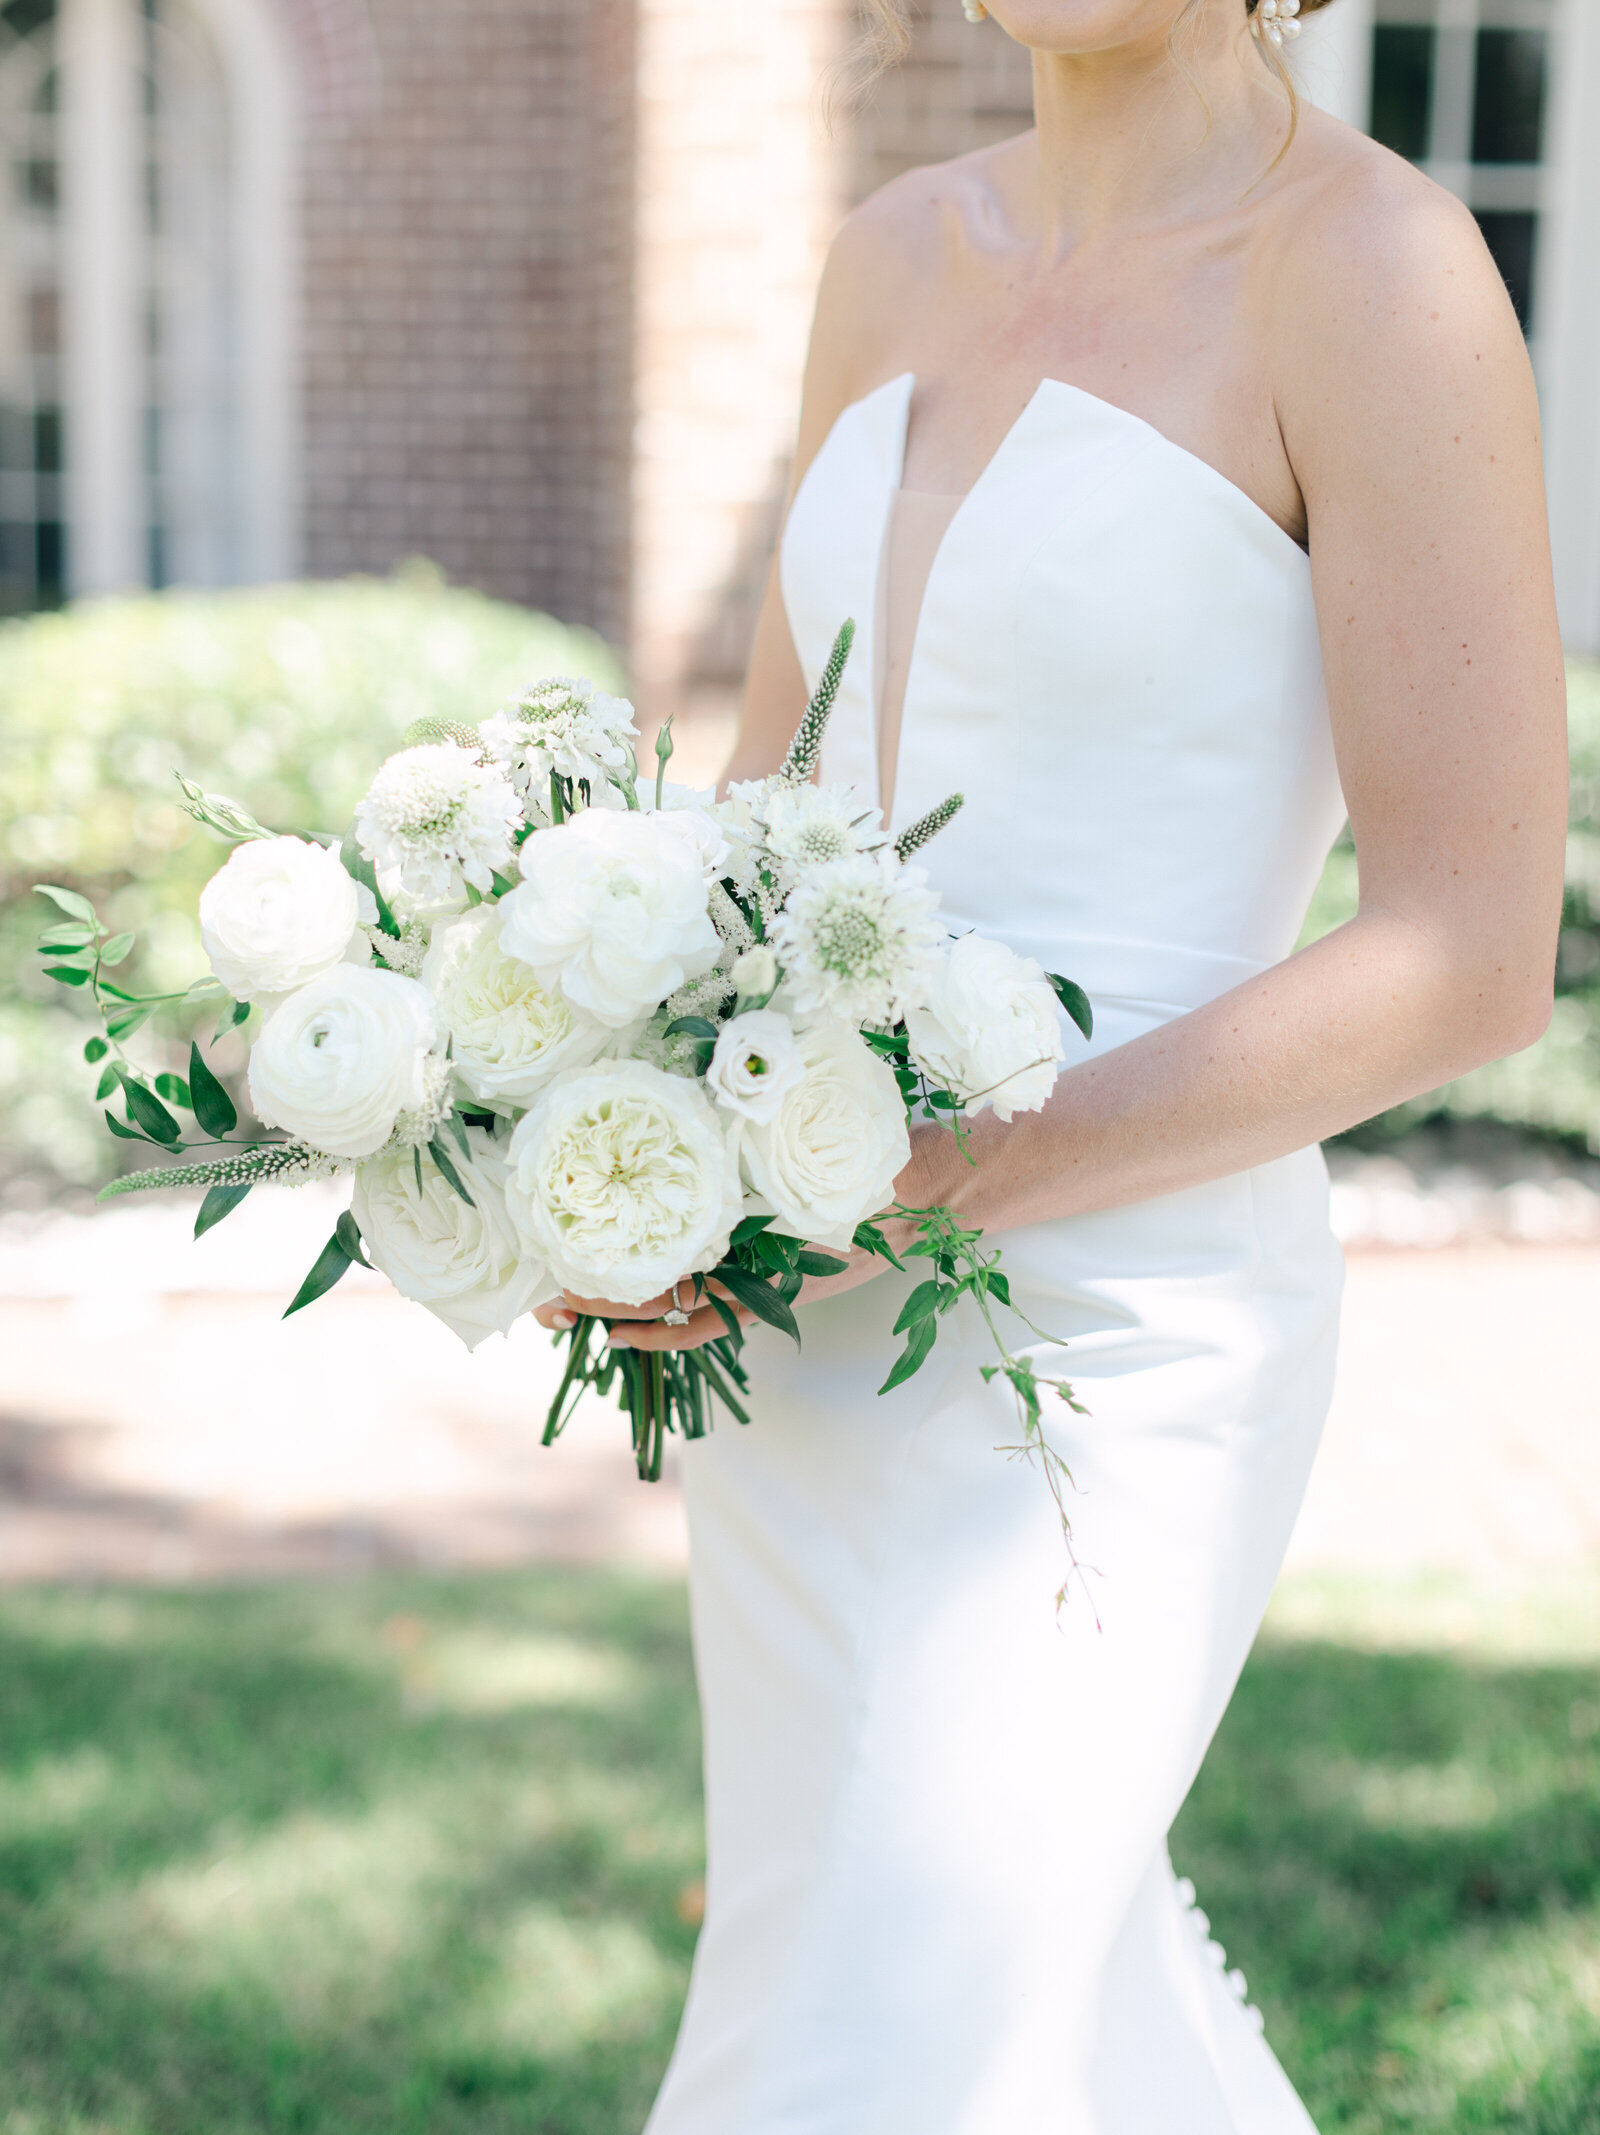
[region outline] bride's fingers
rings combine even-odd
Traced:
[[[611,1345],[645,1352],[694,1349],[727,1334],[728,1330],[722,1315],[713,1307],[704,1305],[690,1313],[685,1325],[669,1325],[661,1318],[642,1321],[619,1321],[612,1326],[608,1338]],[[747,1324],[749,1315],[735,1307],[739,1320]]]

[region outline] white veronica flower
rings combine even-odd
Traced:
[[[501,1111],[524,1105],[559,1071],[588,1064],[604,1050],[612,1033],[555,989],[545,985],[527,963],[505,955],[499,942],[503,905],[484,905],[436,926],[420,974],[435,1000],[441,1021],[450,1038],[453,1065],[459,1082],[478,1101]]]
[[[270,1014],[251,1052],[248,1075],[252,1106],[258,1118],[327,1155],[356,1158],[372,1154],[388,1140],[401,1114],[427,1104],[431,1093],[429,1058],[438,1034],[431,996],[415,980],[373,968],[341,964],[288,996]]]
[[[712,969],[722,945],[707,910],[707,886],[698,850],[665,816],[587,809],[561,826],[538,832],[521,849],[522,883],[501,901],[500,948],[530,966],[544,984],[602,1023],[618,1029],[649,1013],[686,981]]]
[[[199,894],[201,942],[216,977],[236,999],[251,1000],[288,993],[346,959],[357,940],[357,927],[364,917],[376,918],[376,902],[347,873],[335,851],[291,835],[242,842]]]
[[[939,900],[921,868],[902,866],[888,849],[804,870],[771,929],[772,944],[784,969],[786,992],[800,1011],[823,1012],[852,1025],[888,1026],[897,1021],[908,1001],[918,999],[945,937],[933,917]]]
[[[631,703],[605,692],[585,678],[557,676],[538,681],[515,705],[480,722],[479,731],[489,758],[503,770],[530,811],[547,811],[551,774],[590,784],[592,799],[598,798],[616,774],[632,777],[634,759],[631,743],[636,734]]]
[[[735,1016],[720,1030],[705,1076],[706,1087],[722,1110],[762,1124],[771,1123],[788,1092],[804,1077],[805,1063],[788,1018],[767,1008]]]
[[[469,1207],[425,1155],[418,1189],[416,1163],[409,1148],[387,1148],[358,1165],[351,1207],[369,1256],[402,1295],[425,1305],[472,1349],[493,1332],[507,1333],[515,1320],[558,1290],[539,1261],[523,1257],[505,1202],[506,1163],[486,1133],[468,1129],[468,1155],[453,1140],[448,1148],[452,1166],[472,1199]]]
[[[519,1123],[510,1141],[507,1204],[524,1253],[545,1261],[562,1286],[581,1295],[640,1305],[688,1274],[709,1269],[721,1259],[743,1210],[737,1156],[698,1082],[668,1075],[645,1062],[612,1060],[558,1080]]]
[[[492,890],[494,873],[507,867],[522,820],[515,793],[503,774],[450,742],[405,749],[386,761],[354,816],[358,846],[377,869],[390,902],[402,916],[461,905],[468,883],[482,895]]]
[[[857,1224],[893,1202],[895,1179],[911,1157],[904,1102],[893,1072],[854,1031],[826,1020],[796,1034],[802,1077],[786,1090],[770,1121],[743,1121],[737,1130],[743,1170],[758,1197],[757,1210],[774,1212],[785,1230],[816,1244],[849,1247]]]
[[[905,1009],[912,1058],[930,1082],[965,1100],[964,1111],[971,1116],[992,1103],[998,1119],[1009,1121],[1015,1112],[1038,1110],[1049,1097],[1064,1055],[1056,997],[1041,967],[1002,944],[973,933],[953,940],[927,986],[923,1003]]]
[[[806,783],[778,783],[755,812],[767,850],[789,876],[808,868],[843,860],[883,844],[880,810],[864,805],[853,787],[838,785],[820,786]]]

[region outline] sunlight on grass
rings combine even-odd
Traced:
[[[575,2047],[645,2035],[675,2017],[683,1989],[679,1970],[633,1922],[618,1918],[574,1919],[545,1903],[527,1907],[505,1926],[481,1992],[463,2005],[450,2024],[450,2043],[474,2051],[538,2057],[565,2054]]]
[[[637,1674],[625,1654],[612,1647],[581,1643],[568,1638],[461,1631],[419,1650],[411,1682],[417,1694],[433,1696],[442,1708],[463,1713],[493,1713],[555,1705],[616,1708],[638,1691]]]
[[[60,1756],[46,1756],[14,1773],[0,1772],[0,1845],[59,1828],[68,1827],[102,1812],[114,1788],[114,1773],[108,1758],[99,1750],[83,1749]]]

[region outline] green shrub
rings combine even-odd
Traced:
[[[1361,1131],[1363,1139],[1383,1139],[1437,1115],[1489,1118],[1600,1149],[1600,662],[1571,661],[1568,670],[1572,775],[1564,910],[1558,960],[1555,1009],[1547,1032],[1534,1046],[1403,1105]],[[1348,831],[1329,859],[1301,940],[1312,941],[1352,916],[1356,907],[1356,862]]]
[[[91,1101],[95,1075],[80,1059],[85,1026],[61,990],[42,978],[33,944],[50,911],[30,885],[49,880],[86,890],[118,927],[141,930],[137,959],[120,976],[181,986],[204,968],[194,914],[198,892],[226,850],[176,806],[175,769],[234,797],[275,828],[342,829],[382,757],[410,722],[426,714],[475,722],[540,673],[579,672],[619,687],[619,664],[595,636],[445,584],[428,566],[412,566],[391,581],[359,580],[215,593],[186,592],[92,604],[0,626],[0,1132],[12,1196],[98,1185],[116,1169],[117,1153]],[[149,1057],[178,1052],[186,1032],[152,1025]]]

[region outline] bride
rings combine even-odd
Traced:
[[[1077,1576],[1058,1615],[1062,1533],[1041,1475],[1000,1455],[1017,1422],[960,1315],[920,1375],[880,1400],[905,1281],[871,1262],[810,1288],[801,1355],[763,1329],[751,1336],[757,1419],[686,1448],[694,1621],[706,1733],[710,1897],[686,2017],[649,2135],[1304,2135],[1310,2124],[1166,1853],[1166,1838],[1253,1640],[1300,1502],[1330,1393],[1340,1280],[1318,1140],[1534,1039],[1548,1018],[1564,837],[1563,683],[1548,564],[1535,392],[1509,301],[1468,212],[1384,149],[1292,99],[1276,43],[1231,0],[989,0],[1000,28],[1033,54],[1035,130],[885,187],[839,233],[820,292],[790,508],[753,658],[735,778],[775,769],[841,620],[861,626],[822,769],[875,795],[895,828],[958,788],[967,805],[926,854],[948,912],[1087,986],[1097,1022],[1042,1114],[975,1124],[969,1164],[942,1130],[922,1132],[898,1189],[907,1204],[947,1201],[1002,1243],[1014,1295],[1040,1328],[1039,1370],[1070,1375],[1087,1414],[1055,1406],[1050,1438],[1069,1466]],[[1347,811],[1360,857],[1359,916],[1292,955],[1311,887]],[[639,1313],[572,1298],[638,1347],[690,1346],[721,1329],[709,1308],[669,1326],[670,1297]],[[870,0],[885,44],[903,36],[902,0]]]

